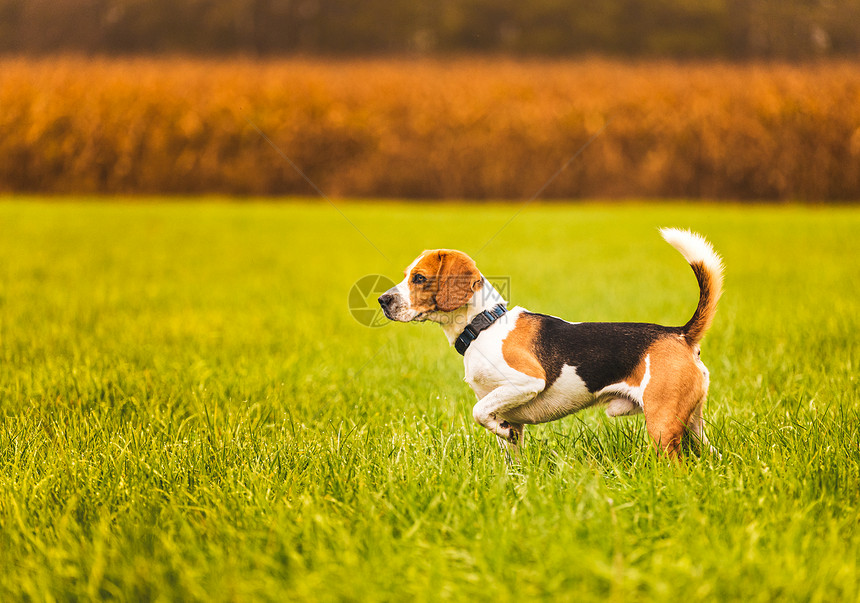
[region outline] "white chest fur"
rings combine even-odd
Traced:
[[[508,386],[534,388],[535,382],[539,380],[512,369],[505,361],[502,350],[503,341],[514,327],[519,316],[523,309],[518,306],[509,311],[481,333],[477,340],[472,343],[464,355],[465,380],[480,399],[500,386]]]

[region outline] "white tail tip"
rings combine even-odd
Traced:
[[[686,230],[674,228],[662,228],[658,230],[666,242],[679,251],[689,264],[701,263],[715,272],[721,273],[723,264],[721,259],[707,240],[699,234]]]

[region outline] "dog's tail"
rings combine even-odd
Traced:
[[[700,294],[698,305],[692,317],[682,329],[689,346],[695,345],[702,339],[711,325],[716,312],[717,304],[722,292],[723,276],[723,262],[709,242],[699,235],[690,231],[672,228],[664,228],[659,230],[664,239],[682,254],[691,266],[699,284]]]

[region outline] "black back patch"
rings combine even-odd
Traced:
[[[540,322],[533,352],[546,371],[546,388],[557,380],[564,365],[575,366],[577,374],[585,383],[589,391],[593,393],[613,383],[617,383],[632,373],[641,361],[647,349],[656,341],[664,337],[682,335],[683,329],[676,327],[668,327],[647,323],[572,323],[547,315],[525,312]]]

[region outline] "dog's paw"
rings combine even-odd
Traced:
[[[509,423],[506,421],[502,421],[499,425],[501,429],[505,432],[503,437],[508,441],[514,445],[518,444],[520,437],[520,432]]]

